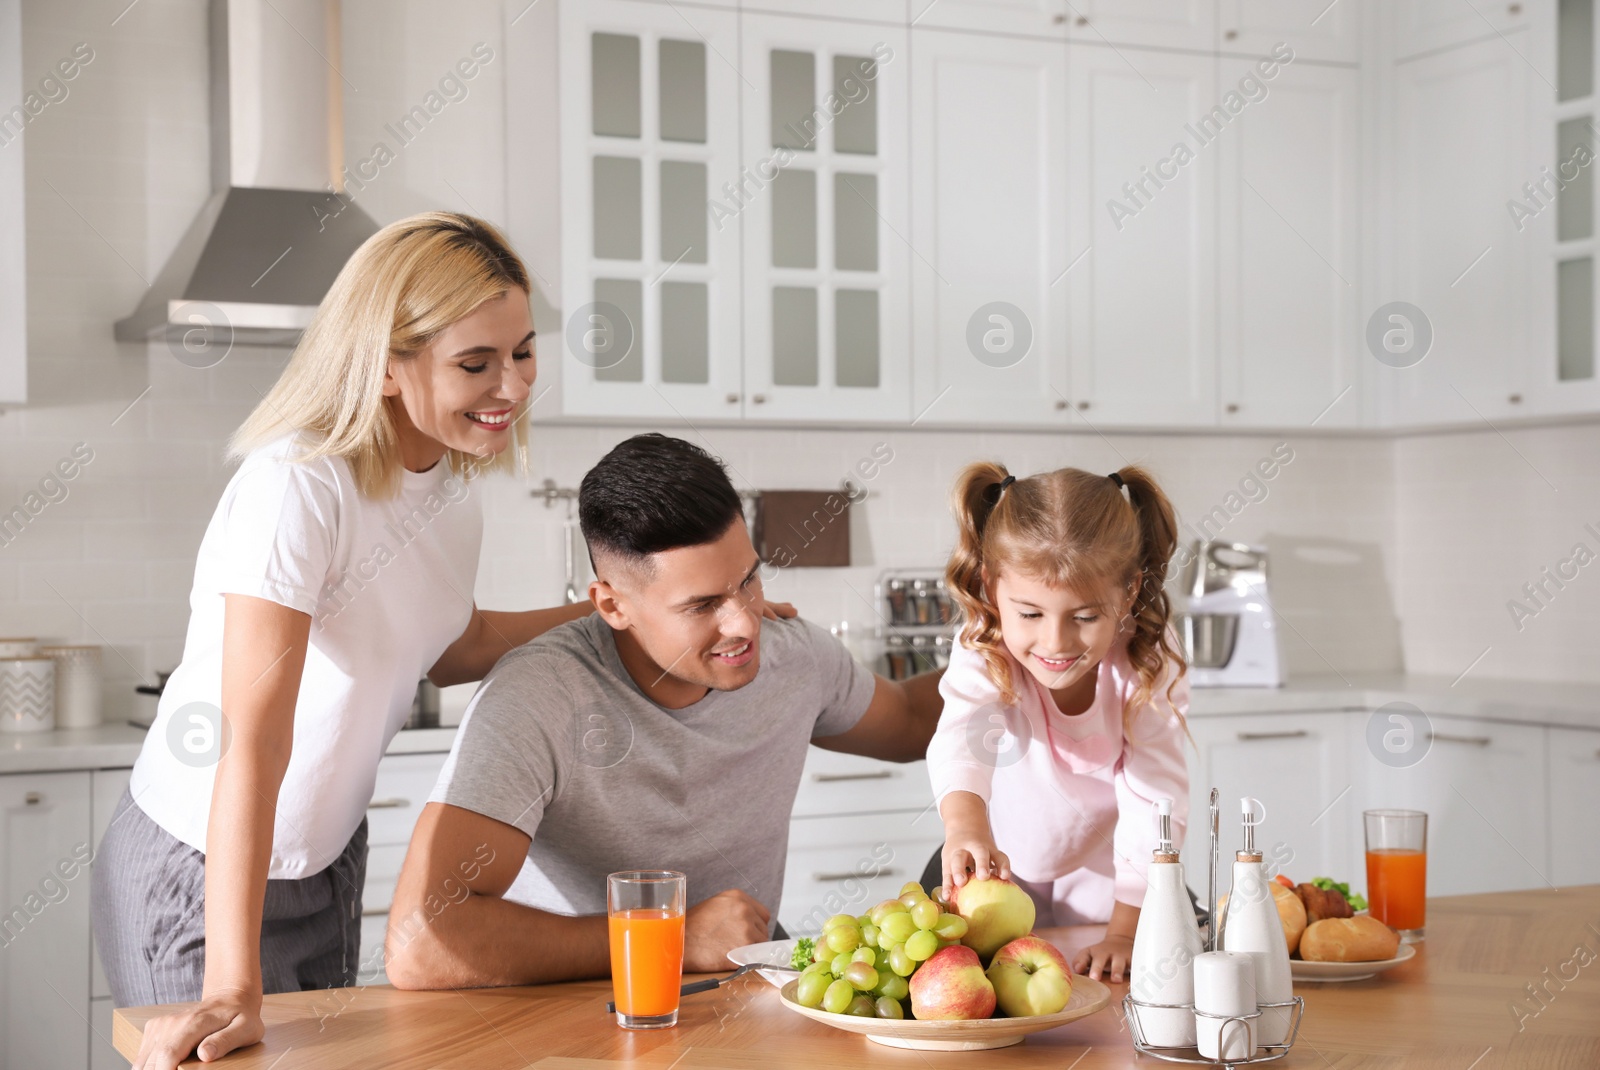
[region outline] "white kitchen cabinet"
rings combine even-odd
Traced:
[[[1431,715],[1433,735],[1429,750],[1416,764],[1395,768],[1378,761],[1366,747],[1366,714],[1351,732],[1352,766],[1362,809],[1397,808],[1422,810],[1428,814],[1428,893],[1430,897],[1549,887],[1551,883],[1549,856],[1550,817],[1545,727]],[[1357,852],[1363,842],[1357,825]]]
[[[91,772],[92,832],[91,844],[97,851],[111,823],[115,808],[131,780],[131,769],[108,769]],[[101,961],[91,933],[91,999],[109,998],[111,994]]]
[[[1376,7],[1391,21],[1388,31],[1394,41],[1393,55],[1400,58],[1480,40],[1498,37],[1527,27],[1532,3],[1521,0],[1493,0],[1489,2],[1464,2],[1460,0],[1387,0]]]
[[[1560,887],[1600,883],[1600,842],[1594,831],[1594,816],[1600,813],[1600,732],[1551,727],[1548,731],[1549,804],[1550,826],[1550,881]]]
[[[747,198],[740,217],[744,238],[744,416],[750,420],[910,421],[911,381],[909,307],[908,89],[910,63],[905,30],[882,26],[747,13],[741,17],[742,147],[748,162],[771,161],[782,166]]]
[[[1066,40],[1073,7],[1069,0],[910,0],[910,23],[913,29],[933,28],[990,33],[1062,41]]]
[[[1360,315],[1360,72],[1346,68],[1301,64],[1273,65],[1274,77],[1262,78],[1254,60],[1223,58],[1217,95],[1239,91],[1241,80],[1253,76],[1266,92],[1265,98],[1247,105],[1217,146],[1221,188],[1219,226],[1221,348],[1219,386],[1222,426],[1360,426],[1362,412],[1357,363],[1363,357]]]
[[[83,772],[0,775],[0,941],[0,1065],[11,1067],[80,1067],[89,1064],[90,973],[89,969],[90,877],[84,861],[92,850],[90,774]]]
[[[1388,424],[1472,423],[1525,413],[1525,350],[1536,331],[1527,293],[1532,244],[1521,240],[1508,218],[1507,200],[1538,172],[1527,151],[1529,66],[1514,46],[1528,43],[1526,33],[1513,40],[1493,39],[1394,65],[1395,106],[1384,157],[1393,167],[1392,243],[1396,275],[1381,302],[1407,302],[1422,313],[1402,313],[1380,329],[1394,329],[1397,352],[1384,362],[1369,361]],[[1431,348],[1414,364],[1425,330],[1431,330]]]
[[[24,151],[26,139],[16,117],[25,114],[20,106],[0,120],[0,217],[9,221],[0,233],[0,403],[21,403],[27,399],[27,361],[26,336]],[[0,98],[10,107],[24,98],[22,59],[21,0],[0,0]]]
[[[730,62],[738,54],[738,15],[731,11],[624,0],[569,0],[561,6],[561,167],[563,332],[554,342],[560,359],[563,414],[579,416],[622,416],[670,420],[739,415],[741,399],[739,205],[755,187],[743,169],[758,170],[758,158],[740,155],[738,109],[748,87]]]
[[[1162,47],[1209,53],[1215,48],[1217,14],[1215,0],[1075,0],[1070,5],[1069,33],[1073,40],[1087,43]],[[1137,54],[1127,54],[1125,61],[1144,70],[1144,62]]]
[[[1344,881],[1353,830],[1359,829],[1359,808],[1350,789],[1345,718],[1336,712],[1190,717],[1188,724],[1197,749],[1190,766],[1190,809],[1183,853],[1191,883],[1198,889],[1204,885],[1208,864],[1207,818],[1210,788],[1219,789],[1219,821],[1222,851],[1218,879],[1218,895],[1228,890],[1231,854],[1242,846],[1241,798],[1248,796],[1260,802],[1255,841],[1265,864],[1299,882],[1323,875]]]
[[[921,103],[912,114],[912,244],[921,254],[913,260],[913,350],[917,355],[914,409],[918,424],[985,423],[1066,424],[1069,395],[1067,273],[1075,264],[1068,232],[1066,48],[1059,43],[918,28],[912,34],[912,97]]]
[[[1088,253],[1064,280],[1071,288],[1071,387],[1075,426],[1214,426],[1216,422],[1216,204],[1221,132],[1189,127],[1215,105],[1215,56],[1086,45],[1068,45],[1071,232]]]
[[[1356,63],[1361,60],[1362,22],[1366,9],[1361,2],[1318,0],[1219,0],[1219,48],[1225,53],[1256,57],[1268,54],[1282,42],[1293,48],[1297,62],[1305,60]]]
[[[387,983],[384,967],[384,938],[394,890],[414,827],[445,763],[446,753],[390,754],[379,761],[372,800],[367,810],[369,850],[363,896],[357,983],[362,985]]]

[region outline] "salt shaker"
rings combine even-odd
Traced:
[[[1256,1051],[1256,953],[1217,951],[1196,955],[1193,971],[1197,1044],[1200,1054],[1207,1059],[1238,1060],[1252,1058]]]

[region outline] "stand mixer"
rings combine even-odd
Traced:
[[[1178,606],[1173,620],[1189,659],[1189,680],[1194,687],[1280,687],[1286,680],[1268,585],[1266,548],[1216,540],[1196,544],[1180,575]]]

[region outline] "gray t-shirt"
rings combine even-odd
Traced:
[[[758,677],[737,692],[711,692],[687,709],[667,710],[648,699],[622,666],[610,627],[596,614],[558,627],[503,656],[472,700],[430,801],[458,806],[514,826],[532,837],[526,862],[506,898],[546,911],[568,915],[604,914],[607,874],[625,869],[667,869],[685,872],[690,905],[728,889],[742,889],[778,915],[784,874],[790,815],[810,739],[840,734],[855,726],[871,702],[876,680],[828,632],[801,619],[763,620]]]

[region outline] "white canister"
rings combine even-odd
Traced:
[[[53,730],[55,726],[55,660],[47,656],[34,656],[0,658],[0,733],[27,733]]]
[[[0,638],[0,659],[30,657],[37,654],[37,639],[33,638]]]
[[[97,645],[48,645],[39,647],[38,654],[54,658],[56,665],[55,681],[56,697],[56,728],[78,728],[93,727],[101,724],[101,648]]]
[[[1200,1054],[1207,1059],[1241,1060],[1253,1057],[1256,1050],[1256,953],[1218,951],[1199,954],[1194,961],[1194,980],[1197,1044]]]

